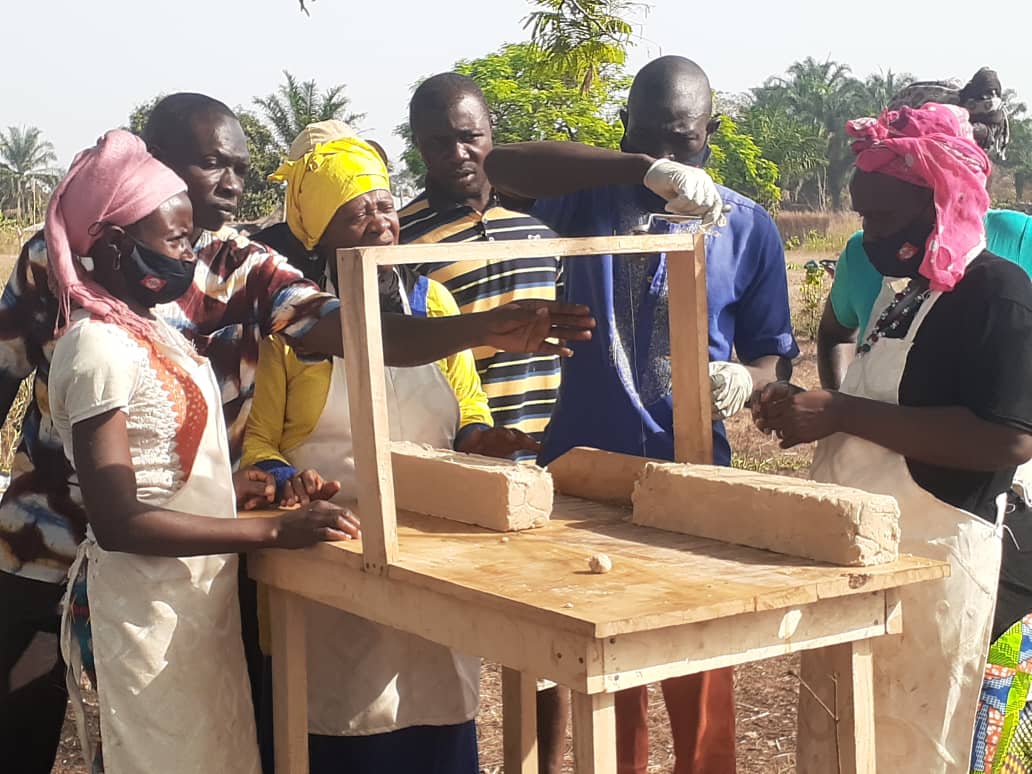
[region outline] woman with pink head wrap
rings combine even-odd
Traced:
[[[94,764],[125,772],[220,771],[258,774],[259,765],[237,599],[237,553],[260,547],[298,548],[326,539],[348,539],[358,534],[357,521],[328,503],[276,519],[238,520],[219,386],[210,366],[177,331],[150,310],[191,290],[194,260],[189,241],[193,228],[191,207],[183,181],[151,156],[138,137],[114,130],[79,155],[52,197],[45,226],[50,282],[58,300],[60,335],[50,364],[49,399],[54,425],[79,483],[72,493],[90,525],[71,572],[62,625],[62,650],[69,665],[68,691],[76,699],[83,669],[97,688],[104,761],[94,754]],[[84,751],[92,750],[87,734],[81,733]]]
[[[895,497],[900,506],[900,550],[950,562],[950,578],[901,591],[906,620],[903,636],[878,639],[874,645],[877,771],[920,774],[970,771],[993,772],[994,722],[1004,718],[997,696],[978,706],[989,641],[1017,625],[1018,652],[1032,651],[1032,637],[1023,645],[1020,619],[1032,612],[1032,576],[1020,551],[1005,551],[1001,576],[1000,528],[1015,468],[1032,458],[1032,293],[1030,278],[1019,266],[985,251],[988,159],[973,140],[964,110],[930,103],[848,123],[858,166],[851,184],[852,204],[863,220],[863,249],[884,280],[862,343],[838,391],[804,391],[782,382],[768,388],[753,400],[754,419],[762,431],[777,433],[784,448],[818,440],[811,477]],[[798,761],[807,772],[835,769],[834,731],[813,704],[801,704]],[[806,684],[821,685],[835,668],[816,652],[803,657]],[[1023,551],[1032,548],[1032,528],[1021,509],[1006,518]],[[981,753],[970,759],[976,712],[983,725]]]

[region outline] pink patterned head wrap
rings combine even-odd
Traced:
[[[936,224],[928,241],[919,273],[930,280],[931,290],[950,291],[963,276],[969,262],[986,248],[984,221],[990,201],[986,186],[991,167],[988,157],[975,141],[967,111],[956,106],[928,103],[917,109],[904,106],[898,111],[886,111],[878,118],[862,118],[847,122],[846,131],[854,140],[852,145],[857,168],[866,172],[878,172],[932,190],[936,215]]]
[[[72,303],[86,310],[94,317],[123,327],[145,338],[150,335],[150,324],[89,277],[74,256],[87,256],[100,234],[99,224],[110,224],[125,227],[137,222],[153,212],[167,200],[187,190],[186,185],[174,172],[149,154],[143,141],[127,131],[113,129],[99,139],[96,146],[79,152],[67,174],[54,191],[48,207],[44,230],[48,254],[49,282],[59,302],[56,332],[62,332],[68,325]]]

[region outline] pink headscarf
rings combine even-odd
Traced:
[[[928,103],[917,109],[904,106],[898,111],[885,111],[878,119],[862,118],[847,122],[846,131],[854,140],[851,148],[856,155],[856,167],[866,172],[878,172],[932,190],[936,216],[936,225],[928,241],[919,273],[929,279],[931,290],[950,291],[963,276],[969,263],[986,248],[984,221],[990,202],[985,186],[992,168],[988,158],[975,141],[967,111],[956,106]]]
[[[100,235],[98,224],[112,224],[123,227],[133,224],[155,211],[165,201],[187,190],[186,185],[174,172],[149,154],[143,141],[126,130],[111,130],[99,139],[96,146],[79,152],[67,174],[55,190],[48,206],[45,226],[50,286],[60,302],[55,332],[62,332],[68,325],[72,303],[86,310],[94,317],[123,327],[145,338],[150,335],[151,325],[89,277],[76,258],[87,255]]]

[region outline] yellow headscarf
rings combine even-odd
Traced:
[[[311,150],[293,160],[287,160],[268,178],[272,181],[287,182],[286,219],[291,232],[310,250],[315,248],[337,210],[358,196],[379,189],[390,190],[390,181],[385,163],[374,148],[359,138],[351,136],[315,143]],[[312,134],[308,127],[301,135]]]

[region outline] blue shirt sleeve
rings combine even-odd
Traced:
[[[987,242],[987,248],[991,253],[1016,263],[1032,276],[1032,216],[1016,211],[990,210],[985,219]]]
[[[787,270],[783,244],[774,222],[766,212],[756,207],[753,230],[744,247],[755,257],[756,264],[753,277],[737,304],[734,347],[739,359],[744,362],[750,362],[762,357],[775,355],[790,358],[798,357],[799,350],[793,335],[788,295]]]

